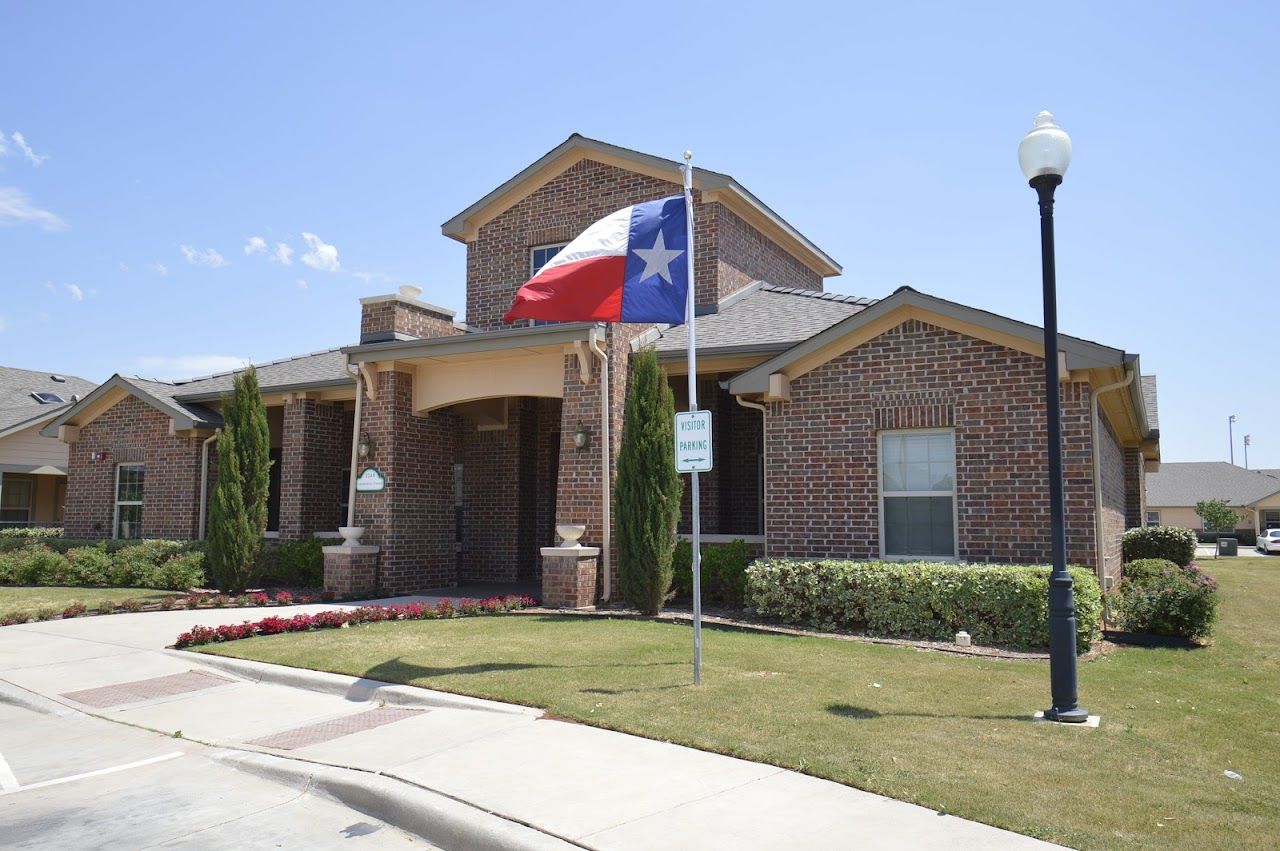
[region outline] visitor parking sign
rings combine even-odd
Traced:
[[[679,412],[675,416],[675,442],[677,471],[681,473],[706,472],[712,470],[712,419],[710,411]]]

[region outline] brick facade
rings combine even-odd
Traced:
[[[1124,448],[1125,502],[1125,523],[1127,528],[1137,528],[1145,525],[1147,508],[1145,482],[1145,462],[1140,448]]]
[[[346,502],[343,471],[349,467],[354,414],[344,403],[326,403],[304,398],[286,401],[283,407],[283,426],[281,432],[280,513],[279,533],[281,539],[310,538],[314,532],[333,532],[347,521],[341,505]]]
[[[361,301],[361,342],[368,342],[395,339],[397,335],[424,339],[464,333],[454,325],[454,313],[414,299],[399,295],[370,297]]]
[[[956,532],[961,560],[1046,564],[1050,558],[1042,359],[912,319],[792,381],[792,402],[768,405],[768,548],[772,556],[879,558],[878,430],[886,428],[954,428],[956,460]],[[1068,556],[1072,564],[1095,565],[1089,386],[1075,382],[1061,386]]]
[[[1125,452],[1105,416],[1100,413],[1096,427],[1101,487],[1103,574],[1118,582],[1123,562],[1121,542],[1126,525],[1127,482],[1124,456]]]
[[[142,537],[187,540],[198,535],[199,488],[202,438],[171,436],[169,417],[134,396],[127,396],[82,428],[77,442],[70,446],[64,528],[67,538],[110,538],[114,532],[116,469],[120,463],[139,462],[145,464],[142,522]],[[106,452],[105,461],[90,460],[93,453]]]

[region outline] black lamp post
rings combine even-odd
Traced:
[[[1078,706],[1075,605],[1072,579],[1066,568],[1065,512],[1062,467],[1059,354],[1057,324],[1053,213],[1054,190],[1061,182],[1070,161],[1071,143],[1069,136],[1055,124],[1051,112],[1041,111],[1035,118],[1033,130],[1024,137],[1019,147],[1019,164],[1039,198],[1041,225],[1046,398],[1051,526],[1052,566],[1048,590],[1051,691],[1052,707],[1044,712],[1045,719],[1068,723],[1081,723],[1087,720],[1088,712]]]

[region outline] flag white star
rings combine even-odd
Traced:
[[[669,284],[674,284],[669,266],[678,257],[685,251],[666,249],[664,233],[660,229],[653,247],[649,249],[631,249],[645,262],[645,267],[638,280],[642,281],[656,274]]]

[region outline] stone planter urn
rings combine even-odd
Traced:
[[[358,545],[361,537],[365,531],[364,527],[358,526],[341,526],[338,530],[344,541],[344,546],[353,547]]]
[[[561,540],[559,544],[559,548],[581,547],[577,540],[585,533],[586,526],[575,524],[563,524],[556,526],[556,532],[560,536]]]

